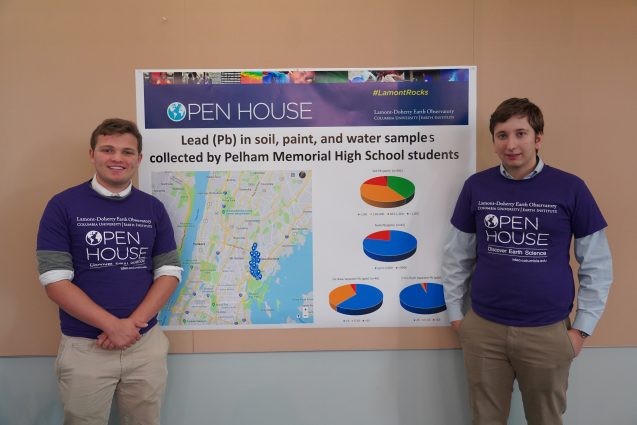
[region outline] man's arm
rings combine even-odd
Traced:
[[[445,300],[447,307],[449,319],[453,328],[457,331],[463,317],[462,306],[471,276],[473,272],[476,260],[476,235],[473,233],[466,233],[459,230],[455,226],[451,225],[443,251],[442,268],[442,279],[445,292]]]
[[[155,316],[166,303],[178,285],[179,281],[175,276],[163,275],[156,278],[149,291],[143,301],[131,315],[130,318],[137,322],[141,321],[146,322]]]
[[[145,327],[148,321],[157,315],[160,310],[168,300],[176,288],[181,278],[181,273],[183,270],[180,266],[180,261],[176,248],[166,253],[158,255],[153,258],[154,280],[143,300],[128,318],[134,323],[141,324]],[[103,333],[98,336],[97,341],[97,345],[105,349],[119,348],[110,339],[107,333]]]
[[[139,340],[139,329],[146,327],[149,320],[154,317],[168,300],[175,289],[179,281],[176,277],[172,276],[162,275],[154,281],[145,297],[128,319],[122,319],[129,321],[137,326],[137,335]],[[108,332],[104,332],[98,336],[96,344],[100,347],[105,349],[122,348],[113,340]]]
[[[579,286],[577,298],[577,311],[570,335],[578,355],[584,342],[584,338],[580,335],[579,330],[588,334],[592,334],[605,308],[609,290],[612,280],[612,257],[604,229],[603,229],[588,236],[576,239],[574,246],[575,256],[579,264],[578,274]]]
[[[111,348],[124,348],[135,343],[140,338],[139,329],[146,324],[126,319],[119,319],[94,302],[85,292],[72,282],[74,275],[73,264],[71,254],[63,251],[43,250],[37,250],[36,255],[40,274],[39,279],[49,298],[57,304],[60,308],[79,320],[101,330],[112,339]]]
[[[53,301],[61,308],[69,314],[81,321],[102,330],[112,343],[113,347],[124,348],[134,344],[140,337],[139,329],[145,326],[145,322],[131,318],[125,319],[120,319],[110,313],[98,305],[79,288],[69,280],[61,280],[46,285],[45,290],[49,298]]]

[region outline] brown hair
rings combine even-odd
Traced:
[[[90,143],[91,149],[95,149],[98,136],[102,135],[125,134],[132,134],[137,140],[138,153],[142,153],[142,136],[137,126],[134,122],[128,120],[117,118],[110,118],[104,120],[93,132],[91,136]]]
[[[512,117],[527,117],[529,124],[537,134],[543,134],[544,122],[542,113],[539,107],[533,103],[527,98],[511,98],[502,102],[491,115],[489,128],[492,136],[494,135],[494,128],[496,124],[505,122]]]

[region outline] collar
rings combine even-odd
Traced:
[[[96,175],[94,175],[91,181],[91,187],[99,194],[105,197],[112,198],[125,198],[131,193],[132,189],[132,180],[129,184],[125,189],[118,193],[111,192],[102,185],[97,181]]]
[[[532,178],[539,174],[543,169],[545,164],[539,156],[537,156],[537,164],[533,171],[523,178],[523,180],[531,179]],[[502,164],[500,166],[500,174],[504,177],[508,179],[514,179],[506,170]]]

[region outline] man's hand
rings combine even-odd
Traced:
[[[459,331],[462,320],[454,320],[456,321],[451,321],[450,323],[452,327],[457,334]]]
[[[583,347],[585,339],[584,337],[580,335],[580,331],[577,329],[572,328],[568,330],[568,334],[571,340],[571,342],[575,352],[575,357],[577,357],[580,353]]]
[[[106,326],[100,328],[105,332],[98,336],[96,343],[100,348],[107,349],[127,349],[138,341],[141,337],[139,330],[148,326],[147,321],[156,315],[161,308],[167,301],[175,289],[178,283],[178,279],[174,276],[162,275],[155,280],[150,289],[141,303],[129,317],[125,319],[118,319]]]
[[[133,345],[141,338],[140,329],[147,327],[147,323],[136,321],[130,318],[126,318],[124,319],[117,319],[110,328],[98,336],[96,343],[98,347],[109,350],[116,349],[126,349]]]

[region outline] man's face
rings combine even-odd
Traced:
[[[526,116],[512,117],[506,121],[495,125],[493,138],[494,148],[495,152],[510,175],[517,179],[522,179],[532,171],[536,164],[536,156],[542,141],[542,134],[536,134],[530,125]]]
[[[131,134],[98,135],[95,148],[89,151],[90,158],[95,167],[97,179],[99,183],[112,192],[116,193],[126,188],[137,170],[142,158],[142,154],[138,151],[138,147],[137,139]]]

